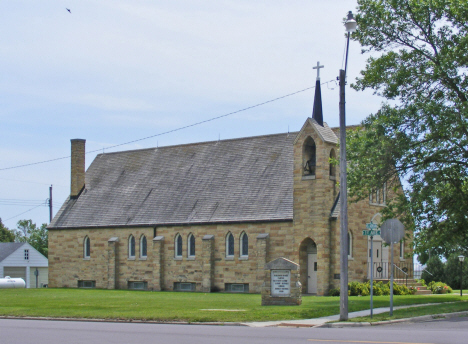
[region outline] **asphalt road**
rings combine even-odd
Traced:
[[[380,344],[407,344],[412,343],[437,344],[468,343],[468,317],[462,317],[412,324],[398,324],[378,326],[343,328],[254,328],[238,326],[178,325],[145,324],[137,323],[116,323],[94,322],[0,319],[0,344],[65,344],[69,343],[102,344],[108,343],[117,344],[143,343],[196,344],[242,343],[269,344],[301,343],[308,344],[318,343],[327,344],[357,343]]]

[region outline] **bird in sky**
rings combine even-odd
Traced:
[[[70,14],[71,12],[71,10],[67,8],[66,9]]]

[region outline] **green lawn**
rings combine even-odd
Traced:
[[[390,316],[388,312],[374,315],[372,319],[369,316],[350,319],[348,321],[355,322],[373,322],[390,320],[407,318],[411,318],[420,316],[438,314],[468,311],[468,304],[467,300],[453,303],[444,303],[435,305],[427,306],[415,307],[404,309],[394,310],[393,315],[394,316]]]
[[[306,319],[339,314],[339,297],[329,297],[304,296],[302,306],[261,306],[261,296],[256,294],[194,293],[170,292],[147,292],[120,290],[53,289],[0,289],[0,315],[12,316],[59,317],[113,319],[133,319],[166,321],[215,322],[237,322]],[[452,302],[461,300],[459,294],[455,294],[419,296],[394,296],[394,305]],[[349,297],[349,312],[356,311],[369,308],[369,297]],[[389,296],[374,297],[374,307],[389,307]],[[468,296],[463,295],[463,299],[468,301]]]

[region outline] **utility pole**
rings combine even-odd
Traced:
[[[340,321],[344,321],[348,320],[348,255],[347,251],[348,243],[348,222],[347,199],[347,185],[346,138],[345,105],[345,70],[340,70],[339,80],[340,84],[340,104],[339,108],[340,116],[340,200],[340,241],[341,245],[340,254]]]
[[[347,20],[345,26],[347,33],[346,56],[345,69],[339,71],[340,101],[339,105],[340,139],[340,197],[341,201],[340,206],[340,290],[340,321],[344,321],[348,320],[348,219],[347,196],[347,170],[346,147],[346,126],[345,103],[345,89],[349,47],[350,33],[356,30],[357,24],[351,11],[349,11]]]
[[[50,192],[49,201],[49,224],[52,220],[53,216],[53,211],[52,194],[52,184],[49,188],[49,194]]]

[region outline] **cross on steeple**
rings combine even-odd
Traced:
[[[320,68],[324,68],[325,67],[318,62],[317,61],[317,66],[313,67],[313,69],[317,69],[317,76],[315,90],[314,104],[313,108],[312,117],[320,126],[324,126],[323,121],[322,104],[321,97],[320,76]]]
[[[324,68],[324,67],[322,64],[321,66],[319,62],[317,62],[317,66],[315,67],[313,67],[313,69],[317,69],[317,80],[320,80],[320,68]]]

